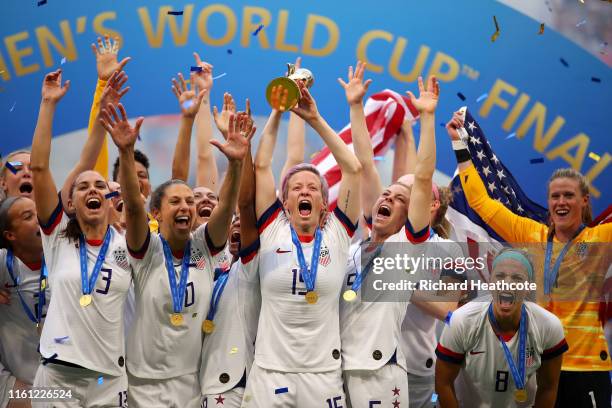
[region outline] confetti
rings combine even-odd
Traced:
[[[540,24],[540,25],[538,34],[541,35],[544,33],[545,28],[545,24],[543,23]]]
[[[487,98],[488,97],[488,93],[486,93],[482,95],[475,101],[478,103]]]
[[[236,347],[232,347],[230,351],[230,354],[236,354],[238,352],[238,348]]]
[[[254,35],[252,36],[257,36],[260,31],[264,28],[264,25],[262,24],[260,24],[257,28],[252,34]]]
[[[5,165],[6,168],[14,174],[17,174],[18,170],[16,168],[14,164],[16,162],[6,162]]]
[[[214,80],[221,78],[227,75],[227,73],[223,73],[217,76],[212,78]]]
[[[67,61],[67,60],[65,57],[61,59],[61,65],[64,65]]]
[[[445,324],[450,326],[450,323],[452,315],[452,311],[449,311],[447,315],[446,316],[445,321],[444,319]]]
[[[228,49],[227,52],[228,54],[232,54],[234,52],[230,49]]]
[[[98,386],[99,385],[102,385],[104,381],[102,376],[100,376],[97,381]]]
[[[445,128],[446,126],[447,125],[443,122],[440,122],[440,126]]]
[[[600,158],[600,156],[593,152],[590,152],[589,154],[589,158],[593,159],[594,161],[599,162]]]
[[[384,160],[384,156],[374,156],[374,158],[372,158],[376,161],[382,161]]]
[[[41,0],[37,2],[38,7],[45,5],[46,3],[47,5],[47,0]]]
[[[596,77],[592,77],[591,80],[593,82],[601,83],[601,79]]]
[[[282,387],[284,388],[279,388],[275,389],[275,394],[280,394],[289,392],[288,391],[288,387]]]
[[[61,344],[70,338],[68,337],[70,336],[63,336],[65,337],[54,338],[54,342],[60,344]]]
[[[466,99],[466,97],[460,92],[458,92],[457,95],[462,101],[465,101]]]
[[[114,191],[109,193],[104,196],[105,199],[110,199],[114,197],[119,197],[120,194],[119,191]]]
[[[183,11],[168,11],[167,15],[173,15],[178,16],[183,15]]]
[[[431,398],[431,402],[435,404],[438,400],[438,394],[434,393],[433,393]]]
[[[492,36],[491,39],[492,42],[495,42],[499,36],[500,32],[499,26],[495,15],[493,18],[496,30]]]
[[[510,134],[505,138],[506,140],[509,139],[516,137],[516,132],[514,132]]]
[[[535,159],[530,159],[530,163],[533,164],[545,163],[544,162],[544,158],[533,158]]]
[[[183,109],[188,109],[192,106],[194,105],[194,101],[190,99],[190,100],[185,101],[182,105]]]
[[[576,24],[577,29],[578,28],[583,25],[586,24],[587,20],[585,19],[583,19],[583,20]]]
[[[569,67],[569,65],[565,59],[564,58],[560,58],[560,62],[566,67]]]
[[[14,103],[10,109],[9,112],[13,112],[15,108],[16,104],[16,102],[14,102]]]
[[[202,71],[202,67],[200,66],[191,66],[190,71],[193,72],[200,72]]]

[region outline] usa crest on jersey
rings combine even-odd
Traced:
[[[204,255],[200,249],[194,248],[192,246],[191,251],[190,263],[195,264],[197,269],[201,270],[205,268],[206,262]]]
[[[127,252],[125,248],[118,248],[113,251],[113,257],[115,262],[120,268],[124,269],[128,269],[129,267],[129,262],[127,258]]]
[[[321,249],[319,260],[319,265],[325,267],[329,265],[331,261],[329,250],[324,244]]]
[[[586,258],[588,251],[588,245],[584,242],[580,242],[576,244],[575,251],[576,255],[582,260]]]

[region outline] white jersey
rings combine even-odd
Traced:
[[[208,312],[213,283],[215,256],[220,250],[212,248],[204,224],[192,233],[189,271],[181,313],[184,322],[178,326],[171,325],[170,317],[173,312],[173,299],[160,234],[150,233],[144,247],[137,252],[130,251],[130,261],[133,267],[136,308],[136,313],[131,330],[128,335],[128,370],[131,375],[145,379],[167,379],[197,372],[199,367],[202,348],[203,333],[202,326]],[[180,278],[182,254],[172,254],[177,284]]]
[[[39,336],[36,324],[29,317],[23,306],[18,293],[18,289],[31,313],[36,319],[39,300],[39,293],[41,273],[41,265],[27,265],[14,256],[13,269],[13,274],[18,281],[18,286],[13,280],[9,273],[7,265],[7,250],[0,248],[0,289],[10,291],[11,303],[8,305],[0,305],[0,383],[10,375],[26,383],[32,384],[38,367],[40,363],[40,357],[38,352]],[[45,291],[45,303],[42,310],[43,322],[50,299],[50,291],[48,286]]]
[[[48,284],[53,288],[54,300],[50,303],[40,342],[40,354],[46,358],[53,358],[75,364],[91,370],[114,376],[125,375],[125,358],[123,313],[128,289],[131,281],[131,275],[124,238],[114,228],[110,226],[110,242],[102,267],[91,294],[93,298],[92,303],[86,307],[81,307],[79,301],[83,293],[81,273],[79,244],[61,236],[68,222],[68,217],[63,211],[61,202],[46,225],[41,227],[43,232],[42,241],[48,273]],[[87,247],[87,264],[88,277],[91,276],[100,248],[101,242],[88,242]]]
[[[259,280],[256,271],[249,271],[239,259],[231,265],[227,282],[219,300],[214,317],[215,328],[212,333],[205,335],[202,351],[202,361],[199,375],[202,394],[207,395],[224,393],[235,387],[250,370],[254,359],[254,345],[261,302]]]
[[[308,304],[305,299],[306,287],[300,272],[296,249],[292,242],[289,220],[282,209],[282,204],[277,200],[263,215],[258,222],[260,233],[259,271],[262,301],[255,351],[255,364],[265,369],[286,372],[322,372],[340,369],[339,297],[343,284],[350,239],[356,228],[338,208],[328,218],[322,230],[322,241],[315,287],[319,300],[314,304]],[[309,269],[314,241],[301,243]]]
[[[406,368],[409,373],[420,376],[433,376],[435,371],[435,363],[436,359],[435,350],[437,342],[436,331],[438,320],[415,305],[409,302],[401,328],[401,344],[403,349],[410,352],[406,359]],[[459,259],[463,257],[461,246],[451,240],[445,239],[434,233],[430,237],[427,242],[425,256],[431,257]],[[421,276],[425,279],[436,281],[441,278],[442,270],[430,268],[421,272]],[[453,275],[452,271],[444,271],[444,275],[449,272]],[[458,279],[463,276],[457,274]]]
[[[490,296],[472,301],[453,312],[450,324],[445,327],[436,350],[438,358],[452,363],[461,364],[463,378],[467,387],[466,392],[461,393],[463,399],[461,405],[467,407],[515,407],[514,396],[515,384],[502,347],[488,319],[488,308],[491,301]],[[551,359],[565,352],[568,348],[561,323],[556,316],[534,303],[525,301],[527,317],[526,382],[540,367],[542,360]],[[510,339],[504,339],[515,361],[518,355],[519,331]],[[532,389],[528,389],[528,407],[533,404],[536,392]]]
[[[412,350],[400,348],[401,325],[411,293],[407,290],[401,295],[402,300],[384,301],[382,291],[379,300],[368,297],[368,301],[362,300],[362,291],[365,281],[353,301],[349,302],[340,297],[340,322],[342,346],[342,364],[343,370],[376,370],[388,363],[391,358],[395,356],[395,362],[406,370],[405,360]],[[405,225],[399,232],[389,237],[384,243],[398,243],[391,248],[392,252],[412,253],[422,249],[422,245],[413,245],[425,241],[429,236],[429,227],[415,235],[407,233],[409,230]],[[351,246],[350,256],[348,260],[346,274],[343,284],[343,291],[350,290],[355,280],[357,271],[362,272],[361,252],[363,247],[358,244]],[[383,248],[383,255],[387,251]],[[413,281],[419,280],[413,277]]]

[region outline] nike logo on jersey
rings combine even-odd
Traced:
[[[277,248],[276,253],[280,254],[284,253],[288,253],[292,251],[290,250],[282,250],[281,248]]]
[[[475,355],[485,353],[485,351],[470,351],[470,355]]]

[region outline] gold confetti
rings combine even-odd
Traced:
[[[495,15],[493,18],[496,30],[492,36],[491,39],[492,42],[495,42],[499,36],[500,35],[500,31],[499,26]]]
[[[545,25],[546,24],[542,23],[540,24],[539,33],[537,34],[542,35],[544,33]]]
[[[238,352],[238,348],[236,347],[232,347],[230,351],[230,354],[236,354]]]
[[[590,158],[597,162],[600,160],[600,156],[593,152],[590,152],[589,154],[589,158]]]

